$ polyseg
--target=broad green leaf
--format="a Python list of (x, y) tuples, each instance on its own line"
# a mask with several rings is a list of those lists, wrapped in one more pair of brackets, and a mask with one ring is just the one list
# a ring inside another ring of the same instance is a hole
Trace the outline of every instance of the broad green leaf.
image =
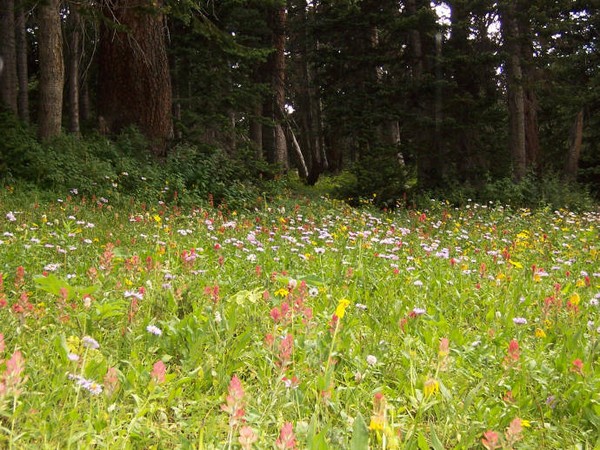
[(362, 415), (359, 413), (354, 420), (352, 436), (350, 446), (351, 450), (368, 450), (369, 435), (369, 431), (366, 423)]

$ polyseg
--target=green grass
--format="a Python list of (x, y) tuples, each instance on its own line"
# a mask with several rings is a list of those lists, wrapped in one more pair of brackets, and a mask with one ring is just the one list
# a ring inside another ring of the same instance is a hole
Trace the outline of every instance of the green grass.
[(594, 448), (600, 446), (600, 382), (598, 362), (600, 330), (599, 214), (520, 210), (470, 203), (459, 210), (435, 201), (424, 211), (404, 210), (383, 214), (326, 200), (280, 199), (251, 212), (133, 204), (112, 207), (111, 202), (74, 197), (34, 201), (23, 192), (3, 191), (0, 195), (0, 331), (3, 335), (0, 374), (0, 447), (5, 448), (243, 448), (376, 449), (509, 448)]

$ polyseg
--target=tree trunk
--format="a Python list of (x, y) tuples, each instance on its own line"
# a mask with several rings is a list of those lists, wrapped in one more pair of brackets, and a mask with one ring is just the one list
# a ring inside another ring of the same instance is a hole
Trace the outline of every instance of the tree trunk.
[(15, 9), (14, 0), (2, 0), (0, 3), (0, 55), (3, 59), (4, 67), (0, 75), (0, 100), (5, 107), (16, 115), (18, 114), (18, 105), (17, 101), (18, 93), (17, 63), (16, 52), (15, 29)]
[(273, 162), (278, 165), (285, 171), (289, 170), (287, 143), (283, 126), (285, 110), (285, 52), (286, 30), (286, 9), (284, 3), (276, 7), (270, 13), (269, 21), (272, 31), (272, 43), (274, 50), (269, 57), (269, 65), (271, 72), (271, 83), (273, 95), (272, 104), (272, 117), (274, 127), (273, 132)]
[(72, 5), (67, 22), (70, 34), (67, 71), (68, 101), (69, 132), (78, 135), (80, 134), (80, 88), (79, 64), (81, 57), (82, 50), (81, 41), (81, 21), (76, 6)]
[(507, 0), (500, 10), (502, 31), (507, 56), (506, 65), (506, 76), (509, 117), (509, 144), (513, 167), (513, 177), (517, 182), (522, 180), (527, 172), (526, 122), (525, 107), (525, 96), (522, 63), (521, 35), (516, 15), (517, 14), (516, 5), (511, 0)]
[(574, 182), (577, 178), (583, 135), (583, 131), (584, 113), (581, 109), (577, 114), (570, 133), (569, 142), (569, 148), (566, 163), (564, 169), (564, 177), (566, 181)]
[(40, 5), (39, 12), (39, 41), (38, 39), (40, 69), (38, 135), (42, 141), (61, 134), (62, 107), (63, 101), (64, 73), (63, 50), (60, 13), (60, 0), (48, 0)]
[[(309, 20), (307, 12), (307, 5), (305, 0), (290, 1), (288, 3), (290, 23), (289, 37), (290, 41), (291, 62), (296, 63), (292, 67), (292, 76), (296, 75), (291, 84), (295, 89), (294, 97), (295, 99), (294, 106), (296, 110), (294, 115), (298, 117), (300, 147), (307, 165), (305, 179), (307, 184), (314, 185), (323, 171), (327, 166), (327, 159), (324, 153), (321, 113), (321, 104), (318, 92), (315, 86), (315, 70), (311, 59), (316, 49), (316, 38), (308, 31), (309, 25)], [(314, 8), (311, 8), (313, 16), (315, 13)]]
[(18, 4), (15, 14), (16, 26), (16, 48), (18, 87), (18, 96), (17, 100), (19, 117), (25, 123), (29, 123), (30, 119), (29, 106), (29, 80), (27, 54), (26, 21), (24, 9), (25, 8), (24, 1), (21, 0)]
[(116, 0), (111, 4), (112, 8), (106, 7), (104, 11), (105, 23), (101, 28), (99, 59), (99, 68), (98, 105), (99, 113), (109, 132), (117, 133), (127, 126), (134, 125), (150, 140), (152, 153), (159, 158), (166, 157), (167, 145), (173, 131), (171, 106), (172, 100), (171, 84), (165, 42), (164, 18), (161, 9), (163, 3), (149, 0)]

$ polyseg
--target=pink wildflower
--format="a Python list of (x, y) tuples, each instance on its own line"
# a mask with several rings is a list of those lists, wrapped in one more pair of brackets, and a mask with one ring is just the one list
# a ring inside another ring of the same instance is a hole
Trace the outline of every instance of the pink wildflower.
[(489, 450), (493, 450), (501, 447), (498, 433), (491, 430), (489, 430), (483, 433), (483, 437), (481, 441), (484, 447)]
[(580, 359), (576, 359), (572, 361), (571, 371), (577, 374), (582, 376), (584, 375), (583, 368), (583, 361)]
[(107, 396), (111, 396), (118, 390), (120, 384), (117, 375), (117, 371), (115, 367), (110, 367), (104, 377), (104, 390)]
[(523, 427), (521, 418), (516, 417), (516, 418), (512, 420), (509, 426), (506, 431), (505, 436), (508, 442), (509, 446), (510, 446), (522, 438), (522, 433)]
[(151, 377), (156, 383), (161, 384), (165, 382), (166, 378), (166, 366), (163, 361), (159, 360), (153, 366), (152, 372), (151, 373)]
[(239, 435), (238, 439), (243, 450), (247, 450), (251, 449), (253, 443), (258, 440), (258, 436), (250, 426), (242, 426), (239, 431)]
[(293, 428), (293, 424), (290, 422), (286, 422), (281, 429), (279, 438), (275, 441), (276, 448), (280, 450), (293, 449), (297, 448), (296, 440)]
[(245, 393), (242, 385), (237, 375), (234, 375), (229, 383), (228, 392), (226, 399), (226, 403), (221, 405), (221, 409), (230, 415), (230, 421), (229, 419), (230, 426), (235, 426), (243, 422), (245, 413), (244, 409), (245, 405), (244, 399)]

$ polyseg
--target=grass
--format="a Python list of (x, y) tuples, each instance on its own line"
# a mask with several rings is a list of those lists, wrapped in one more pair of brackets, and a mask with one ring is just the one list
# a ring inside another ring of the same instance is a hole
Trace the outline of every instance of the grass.
[(402, 210), (385, 214), (326, 200), (281, 199), (249, 213), (208, 208), (182, 209), (164, 204), (112, 206), (111, 201), (72, 196), (34, 202), (25, 193), (6, 190), (0, 194), (0, 351), (0, 445), (4, 448), (258, 448), (360, 449), (373, 448), (597, 448), (600, 444), (600, 377), (598, 371), (600, 313), (599, 214), (544, 210), (534, 211), (471, 203), (459, 209), (434, 201), (426, 211)]

